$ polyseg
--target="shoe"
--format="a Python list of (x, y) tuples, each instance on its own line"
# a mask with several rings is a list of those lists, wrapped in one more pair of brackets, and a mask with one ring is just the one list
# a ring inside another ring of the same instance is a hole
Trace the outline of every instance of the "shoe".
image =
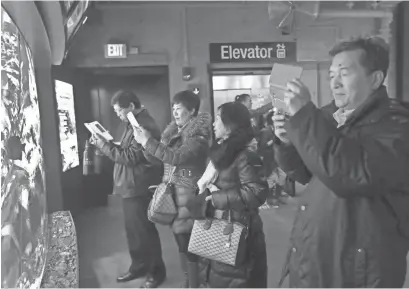
[(117, 277), (117, 282), (127, 282), (136, 279), (146, 276), (146, 272), (143, 270), (136, 272), (128, 272), (121, 276)]
[(165, 280), (166, 279), (166, 275), (163, 275), (163, 274), (159, 276), (153, 276), (151, 275), (147, 277), (145, 281), (141, 286), (140, 288), (156, 288), (162, 284)]

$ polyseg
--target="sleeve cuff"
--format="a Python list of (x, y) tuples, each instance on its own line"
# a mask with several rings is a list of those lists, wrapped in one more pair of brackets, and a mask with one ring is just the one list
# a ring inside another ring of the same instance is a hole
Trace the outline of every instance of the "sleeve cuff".
[(158, 143), (159, 142), (152, 137), (150, 137), (146, 142), (144, 145), (142, 145), (145, 150), (146, 151), (153, 155), (155, 149), (156, 149), (157, 142)]
[(221, 191), (217, 191), (212, 193), (212, 198), (213, 206), (217, 209), (221, 210), (225, 209), (228, 205), (228, 198), (226, 193)]
[(315, 105), (311, 100), (310, 102), (300, 109), (296, 114), (291, 117), (285, 125), (285, 128), (289, 133), (296, 128), (296, 129), (300, 129), (301, 128), (307, 123), (306, 120), (308, 118), (313, 114), (314, 114), (317, 109)]

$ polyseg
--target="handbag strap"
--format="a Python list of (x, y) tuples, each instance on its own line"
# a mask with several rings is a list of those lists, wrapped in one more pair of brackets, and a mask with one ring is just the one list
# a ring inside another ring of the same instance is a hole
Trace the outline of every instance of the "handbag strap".
[(169, 179), (167, 183), (168, 186), (171, 182), (173, 178), (174, 174), (174, 173), (176, 170), (176, 166), (173, 166), (172, 169)]
[(224, 235), (229, 235), (231, 236), (234, 231), (234, 227), (232, 222), (231, 219), (231, 210), (228, 210), (228, 223), (225, 228), (223, 232)]

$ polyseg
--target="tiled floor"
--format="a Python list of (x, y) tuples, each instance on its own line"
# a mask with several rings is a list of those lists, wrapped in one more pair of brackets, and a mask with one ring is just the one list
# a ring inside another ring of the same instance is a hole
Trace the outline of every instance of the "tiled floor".
[[(78, 241), (80, 265), (80, 288), (138, 288), (144, 280), (140, 279), (125, 283), (117, 283), (115, 280), (118, 274), (125, 272), (128, 268), (130, 260), (128, 255), (120, 203), (112, 200), (109, 207), (91, 209), (75, 218)], [(289, 236), (296, 206), (296, 199), (292, 199), (288, 204), (277, 209), (262, 210), (261, 215), (264, 222), (268, 256), (269, 287), (275, 287), (280, 275), (285, 256)], [(163, 256), (167, 269), (167, 278), (161, 287), (172, 288), (179, 288), (182, 279), (177, 248), (171, 231), (168, 227), (158, 226), (163, 248)], [(409, 288), (409, 272), (408, 274), (405, 288)], [(284, 287), (288, 286), (285, 282)]]

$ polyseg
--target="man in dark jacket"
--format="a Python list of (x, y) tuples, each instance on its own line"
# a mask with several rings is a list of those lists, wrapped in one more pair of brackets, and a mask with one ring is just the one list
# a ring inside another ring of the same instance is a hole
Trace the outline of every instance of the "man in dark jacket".
[(282, 169), (293, 179), (304, 184), (309, 183), (299, 200), (300, 204), (290, 239), (291, 246), (282, 279), (289, 273), (290, 287), (304, 288), (309, 287), (402, 287), (405, 279), (409, 241), (409, 111), (401, 102), (389, 98), (383, 84), (389, 64), (388, 47), (384, 41), (374, 38), (355, 40), (338, 44), (329, 54), (333, 57), (329, 75), (334, 102), (319, 110), (311, 101), (309, 90), (298, 79), (287, 83), (286, 101), (291, 115), (289, 119), (279, 114), (274, 115), (275, 134), (280, 139), (274, 146), (276, 159)]
[(133, 141), (133, 130), (126, 116), (128, 112), (132, 112), (139, 124), (151, 133), (154, 138), (160, 140), (160, 130), (155, 121), (150, 115), (146, 109), (142, 107), (140, 101), (134, 93), (126, 91), (119, 91), (113, 97), (111, 101), (114, 110), (120, 119), (127, 124), (119, 146), (111, 142), (106, 142), (100, 137), (94, 137), (93, 143), (99, 148), (102, 153), (111, 159), (115, 163), (113, 176), (114, 180), (114, 193), (122, 196), (123, 200), (123, 207), (127, 239), (132, 262), (128, 272), (117, 278), (117, 282), (126, 282), (147, 275), (163, 280), (166, 275), (158, 232), (154, 224), (148, 220), (147, 215), (148, 206), (151, 199), (151, 195), (148, 190), (148, 187), (160, 183), (163, 167), (160, 163), (151, 163), (145, 158), (140, 145)]

